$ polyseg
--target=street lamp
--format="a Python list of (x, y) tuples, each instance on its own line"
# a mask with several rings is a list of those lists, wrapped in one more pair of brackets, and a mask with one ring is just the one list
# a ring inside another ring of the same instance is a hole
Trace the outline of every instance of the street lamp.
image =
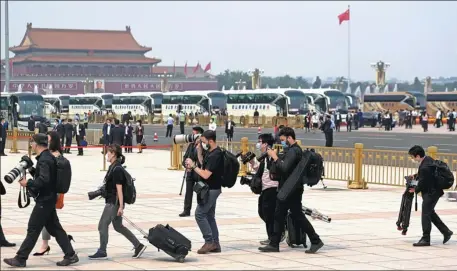
[(252, 80), (252, 87), (253, 89), (257, 89), (261, 87), (261, 75), (265, 74), (264, 73), (264, 71), (257, 68), (253, 69), (255, 70), (249, 70), (248, 73), (251, 76)]
[(164, 74), (159, 74), (158, 77), (161, 78), (161, 91), (164, 93), (169, 91), (169, 86), (168, 79), (174, 76), (171, 75), (173, 74), (169, 74), (166, 72), (162, 73)]
[(240, 80), (235, 82), (236, 86), (237, 86), (237, 90), (241, 90), (245, 88), (246, 83), (244, 80), (243, 82), (241, 78)]
[(376, 75), (376, 84), (378, 87), (383, 86), (387, 83), (385, 82), (386, 76), (386, 70), (390, 67), (390, 63), (386, 63), (380, 60), (376, 63), (373, 63), (369, 65), (374, 69), (375, 69)]
[(84, 92), (85, 94), (90, 93), (94, 93), (94, 81), (91, 79), (87, 78), (83, 81), (80, 81), (83, 83), (84, 87)]

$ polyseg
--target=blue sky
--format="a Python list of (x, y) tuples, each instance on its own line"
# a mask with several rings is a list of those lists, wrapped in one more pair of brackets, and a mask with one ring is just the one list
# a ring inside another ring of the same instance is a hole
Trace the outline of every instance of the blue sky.
[[(25, 32), (27, 22), (33, 22), (33, 27), (54, 28), (100, 29), (122, 30), (129, 24), (138, 43), (154, 48), (148, 55), (163, 59), (162, 65), (183, 65), (186, 61), (193, 66), (199, 61), (203, 66), (211, 60), (214, 74), (227, 69), (249, 70), (257, 67), (264, 70), (266, 75), (280, 76), (285, 74), (310, 77), (318, 75), (322, 77), (347, 76), (348, 72), (347, 53), (348, 23), (339, 26), (337, 16), (351, 6), (351, 80), (374, 80), (374, 71), (369, 65), (381, 59), (391, 64), (386, 76), (410, 81), (415, 77), (457, 76), (457, 2), (358, 2), (285, 2), (148, 2), (122, 1), (116, 2), (74, 2), (9, 1), (10, 29), (10, 46), (18, 45)], [(1, 5), (1, 55), (4, 59), (4, 0)]]

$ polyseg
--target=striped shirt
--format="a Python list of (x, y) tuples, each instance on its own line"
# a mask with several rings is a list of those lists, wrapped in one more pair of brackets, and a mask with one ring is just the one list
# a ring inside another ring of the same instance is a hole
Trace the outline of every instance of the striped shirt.
[[(271, 180), (270, 177), (269, 171), (267, 167), (267, 159), (264, 160), (265, 165), (264, 170), (262, 177), (262, 191), (263, 191), (270, 188), (277, 188), (279, 183), (276, 181)], [(255, 159), (251, 160), (255, 162), (251, 163), (253, 169), (256, 171), (259, 169), (260, 163)]]

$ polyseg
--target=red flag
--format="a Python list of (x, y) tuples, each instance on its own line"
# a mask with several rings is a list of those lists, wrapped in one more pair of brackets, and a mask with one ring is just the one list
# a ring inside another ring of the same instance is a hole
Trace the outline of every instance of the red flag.
[(344, 21), (349, 21), (350, 19), (350, 9), (348, 8), (345, 12), (339, 15), (338, 16), (340, 26)]
[(184, 67), (184, 73), (187, 77), (187, 61)]
[(211, 70), (211, 62), (209, 62), (206, 66), (204, 70), (204, 72), (209, 72), (207, 71)]
[(198, 62), (197, 66), (194, 68), (193, 73), (196, 73), (200, 67), (200, 63)]

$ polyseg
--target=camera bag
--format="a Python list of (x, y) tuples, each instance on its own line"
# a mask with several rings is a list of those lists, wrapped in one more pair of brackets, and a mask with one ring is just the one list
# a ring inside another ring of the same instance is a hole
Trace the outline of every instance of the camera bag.
[(290, 211), (289, 211), (287, 215), (286, 221), (287, 233), (286, 243), (287, 243), (289, 247), (293, 247), (297, 246), (302, 245), (306, 248), (307, 248), (306, 241), (306, 235), (300, 225), (293, 218)]
[(434, 176), (440, 189), (450, 189), (454, 184), (454, 178), (453, 174), (448, 166), (445, 162), (438, 160), (434, 160)]
[(238, 175), (240, 167), (240, 164), (236, 156), (230, 152), (224, 149), (222, 149), (224, 172), (222, 178), (222, 184), (221, 182), (222, 187), (230, 188), (234, 186), (236, 182)]

